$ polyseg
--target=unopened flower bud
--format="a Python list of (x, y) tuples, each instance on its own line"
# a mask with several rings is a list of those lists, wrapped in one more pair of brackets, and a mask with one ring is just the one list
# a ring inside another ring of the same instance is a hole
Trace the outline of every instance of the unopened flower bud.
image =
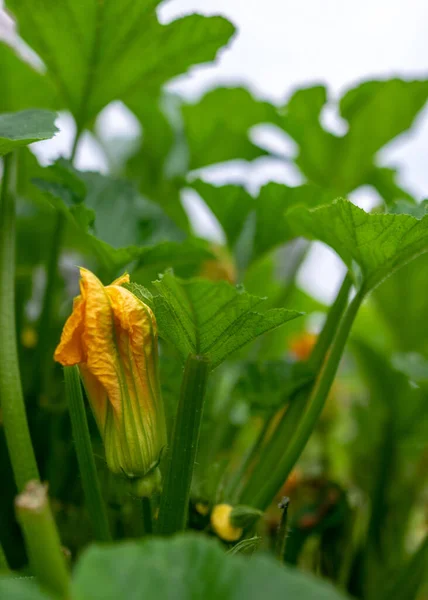
[(242, 536), (243, 528), (234, 526), (231, 520), (231, 515), (234, 508), (228, 504), (218, 504), (213, 509), (211, 515), (211, 526), (220, 539), (230, 542), (237, 541)]
[(166, 442), (166, 427), (158, 373), (157, 324), (151, 309), (121, 284), (130, 282), (127, 274), (105, 287), (94, 274), (82, 267), (80, 284), (81, 294), (75, 299), (72, 313), (65, 325), (60, 342), (55, 352), (55, 360), (66, 366), (78, 365), (89, 401), (104, 443), (107, 465), (114, 474), (122, 474), (132, 479), (148, 478), (147, 485), (135, 482), (135, 488), (146, 495), (160, 485), (159, 474), (156, 469)]

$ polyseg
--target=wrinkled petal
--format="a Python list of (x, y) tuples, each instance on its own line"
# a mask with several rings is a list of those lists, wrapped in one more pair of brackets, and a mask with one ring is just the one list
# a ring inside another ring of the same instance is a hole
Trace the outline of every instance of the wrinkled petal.
[[(116, 414), (120, 416), (121, 410), (120, 368), (119, 359), (115, 338), (114, 317), (112, 307), (105, 288), (97, 277), (86, 269), (80, 269), (82, 294), (86, 301), (84, 322), (83, 343), (86, 353), (85, 366), (104, 388)], [(95, 413), (98, 407), (93, 406)]]
[(85, 360), (85, 353), (82, 344), (82, 339), (84, 328), (84, 316), (85, 302), (82, 296), (75, 297), (73, 305), (73, 312), (66, 322), (61, 337), (60, 342), (54, 353), (54, 360), (65, 366), (69, 366), (79, 364)]
[(115, 285), (118, 286), (119, 286), (125, 283), (129, 283), (130, 282), (130, 278), (128, 273), (125, 273), (112, 282), (111, 286)]

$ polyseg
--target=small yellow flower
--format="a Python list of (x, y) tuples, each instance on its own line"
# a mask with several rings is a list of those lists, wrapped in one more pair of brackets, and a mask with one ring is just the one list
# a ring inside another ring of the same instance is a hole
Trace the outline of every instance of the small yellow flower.
[(231, 515), (233, 508), (230, 504), (218, 504), (213, 509), (211, 515), (211, 525), (214, 531), (222, 540), (230, 542), (237, 541), (242, 536), (243, 528), (233, 526), (231, 522)]
[(166, 427), (158, 374), (157, 324), (151, 309), (120, 284), (129, 282), (129, 276), (125, 274), (110, 285), (104, 286), (95, 275), (81, 267), (80, 295), (74, 301), (73, 310), (63, 329), (61, 339), (53, 357), (64, 366), (78, 365), (91, 407), (104, 442), (107, 464), (113, 473), (125, 475), (130, 478), (142, 478), (146, 476), (154, 481), (153, 471), (157, 466), (166, 443)]

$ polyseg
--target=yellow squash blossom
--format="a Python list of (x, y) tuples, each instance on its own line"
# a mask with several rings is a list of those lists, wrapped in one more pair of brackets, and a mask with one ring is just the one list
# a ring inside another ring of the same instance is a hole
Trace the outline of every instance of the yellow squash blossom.
[(55, 360), (66, 366), (78, 365), (91, 407), (104, 442), (107, 464), (113, 473), (125, 475), (130, 478), (144, 478), (158, 482), (159, 474), (157, 466), (166, 443), (166, 432), (164, 412), (158, 375), (158, 353), (156, 321), (151, 309), (120, 284), (129, 282), (129, 276), (125, 274), (110, 285), (104, 286), (96, 276), (88, 270), (81, 268), (80, 295), (74, 301), (73, 310), (64, 327), (60, 342), (55, 352)]

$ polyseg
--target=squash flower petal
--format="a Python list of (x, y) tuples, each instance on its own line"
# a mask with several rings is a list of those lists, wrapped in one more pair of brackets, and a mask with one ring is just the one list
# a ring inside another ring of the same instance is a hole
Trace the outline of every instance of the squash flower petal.
[(165, 419), (158, 372), (157, 324), (152, 310), (121, 284), (129, 282), (129, 276), (125, 274), (108, 286), (104, 286), (96, 276), (88, 270), (81, 268), (80, 296), (75, 299), (72, 313), (65, 325), (54, 358), (63, 365), (78, 365), (88, 398), (104, 443), (107, 463), (111, 471), (132, 478), (149, 477), (158, 464), (166, 441)]

